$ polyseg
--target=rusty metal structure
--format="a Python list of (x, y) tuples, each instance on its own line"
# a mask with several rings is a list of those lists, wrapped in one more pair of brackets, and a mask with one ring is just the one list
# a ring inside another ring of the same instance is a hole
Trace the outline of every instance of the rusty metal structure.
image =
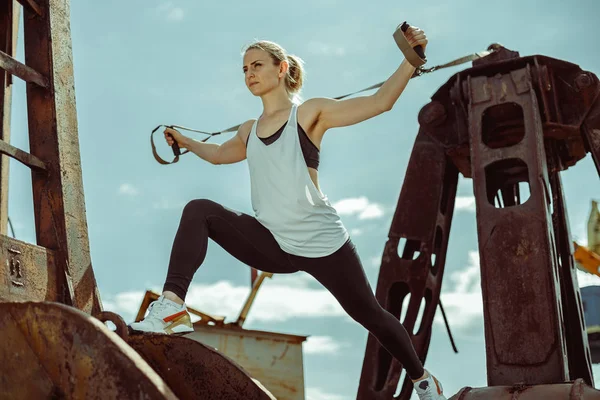
[[(483, 296), (488, 388), (464, 389), (453, 398), (462, 399), (544, 398), (549, 399), (600, 398), (600, 392), (593, 390), (593, 378), (580, 294), (576, 279), (571, 240), (560, 173), (590, 153), (600, 174), (600, 85), (595, 75), (567, 62), (540, 55), (520, 57), (518, 53), (495, 44), (490, 55), (474, 61), (472, 67), (455, 74), (432, 97), (419, 113), (419, 129), (385, 247), (376, 292), (377, 298), (385, 308), (400, 318), (404, 298), (410, 296), (403, 324), (413, 336), (413, 342), (422, 360), (426, 358), (431, 337), (433, 319), (440, 302), (440, 293), (459, 173), (473, 180), (476, 210)], [(358, 399), (391, 399), (400, 388), (399, 399), (409, 399), (413, 388), (409, 378), (400, 381), (402, 368), (372, 336), (368, 338), (358, 395)], [(422, 302), (424, 306), (420, 326), (415, 326)]]
[[(273, 396), (235, 362), (206, 345), (184, 337), (152, 335), (130, 336), (123, 320), (116, 314), (103, 311), (91, 263), (84, 200), (77, 125), (71, 42), (69, 0), (2, 0), (0, 4), (0, 110), (2, 121), (0, 148), (0, 256), (2, 261), (0, 295), (0, 399), (33, 399), (50, 398), (73, 399), (229, 399), (274, 400)], [(7, 236), (8, 156), (31, 168), (35, 218), (36, 244), (30, 244)], [(28, 125), (30, 149), (29, 153), (10, 145), (10, 119), (12, 84), (14, 77), (26, 80)], [(18, 26), (23, 16), (25, 63), (15, 60)], [(117, 329), (114, 333), (103, 322), (113, 322)]]
[[(384, 252), (376, 294), (380, 302), (400, 319), (404, 299), (411, 295), (403, 322), (411, 334), (420, 357), (425, 361), (431, 337), (433, 318), (438, 306), (459, 173), (474, 180), (484, 305), (488, 388), (463, 388), (453, 399), (600, 399), (600, 392), (593, 389), (589, 345), (587, 341), (560, 174), (590, 152), (600, 174), (600, 85), (597, 77), (573, 64), (543, 56), (520, 57), (517, 53), (496, 45), (494, 53), (473, 63), (473, 67), (455, 74), (419, 113), (420, 126)], [(90, 258), (78, 139), (68, 0), (7, 0), (0, 2), (0, 110), (2, 121), (0, 148), (0, 253), (2, 261), (0, 296), (0, 398), (79, 398), (218, 399), (274, 400), (274, 395), (230, 358), (200, 341), (181, 336), (131, 335), (120, 316), (103, 310)], [(369, 336), (358, 394), (359, 400), (408, 399), (412, 389), (410, 380), (399, 381), (403, 367)], [(10, 157), (31, 168), (35, 218), (36, 244), (26, 243), (7, 236), (8, 161)], [(13, 78), (26, 80), (30, 153), (10, 145), (10, 117)], [(15, 60), (18, 26), (23, 14), (25, 63)], [(233, 329), (240, 329), (264, 275), (256, 283)], [(223, 326), (223, 318), (195, 312), (214, 326)], [(211, 336), (210, 326), (194, 334)], [(116, 326), (114, 333), (105, 325), (108, 320)]]

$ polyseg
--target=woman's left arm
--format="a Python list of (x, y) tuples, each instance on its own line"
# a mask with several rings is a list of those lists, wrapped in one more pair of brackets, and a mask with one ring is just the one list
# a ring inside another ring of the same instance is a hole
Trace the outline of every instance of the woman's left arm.
[[(316, 98), (309, 100), (304, 104), (311, 103), (315, 109), (317, 117), (316, 125), (320, 127), (319, 131), (324, 133), (327, 129), (352, 125), (371, 118), (391, 109), (407, 85), (416, 70), (405, 58), (400, 66), (373, 95), (359, 97), (343, 100), (338, 100), (326, 98)], [(421, 45), (425, 51), (427, 39), (423, 31), (418, 28), (410, 26), (404, 34), (411, 46)]]

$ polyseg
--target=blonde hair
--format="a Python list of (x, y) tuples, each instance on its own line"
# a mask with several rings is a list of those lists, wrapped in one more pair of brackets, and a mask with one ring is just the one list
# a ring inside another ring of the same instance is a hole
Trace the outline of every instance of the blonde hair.
[(264, 40), (257, 40), (245, 48), (243, 54), (252, 49), (260, 49), (270, 54), (275, 65), (279, 65), (283, 61), (288, 61), (289, 67), (285, 79), (285, 86), (288, 93), (294, 102), (300, 102), (301, 100), (300, 94), (304, 80), (305, 75), (304, 66), (304, 61), (299, 57), (292, 54), (288, 54), (284, 48), (275, 42)]

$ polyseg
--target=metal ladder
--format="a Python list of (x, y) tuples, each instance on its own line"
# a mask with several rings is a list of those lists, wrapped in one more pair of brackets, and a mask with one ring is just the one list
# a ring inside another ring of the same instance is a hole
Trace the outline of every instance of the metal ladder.
[[(0, 75), (0, 110), (2, 121), (0, 148), (0, 253), (4, 283), (0, 285), (0, 302), (21, 301), (54, 301), (69, 305), (91, 314), (101, 311), (101, 303), (91, 263), (80, 159), (73, 71), (69, 0), (5, 0), (0, 3), (0, 67), (4, 73)], [(35, 219), (36, 243), (30, 244), (7, 236), (9, 156), (31, 168)], [(10, 144), (10, 120), (12, 85), (15, 77), (26, 81), (26, 92), (30, 154)], [(25, 64), (15, 60), (19, 19), (23, 19)]]

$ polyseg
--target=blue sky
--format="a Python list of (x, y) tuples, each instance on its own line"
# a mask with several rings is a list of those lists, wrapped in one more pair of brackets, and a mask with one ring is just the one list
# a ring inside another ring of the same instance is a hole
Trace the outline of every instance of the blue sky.
[[(470, 0), (416, 2), (336, 0), (222, 2), (181, 0), (71, 2), (71, 19), (78, 121), (88, 225), (93, 264), (104, 305), (131, 320), (145, 290), (162, 288), (171, 247), (183, 206), (191, 199), (206, 198), (251, 213), (247, 164), (213, 166), (188, 153), (177, 165), (161, 166), (152, 158), (148, 135), (157, 124), (177, 124), (211, 131), (223, 129), (260, 115), (261, 103), (244, 87), (240, 51), (255, 38), (274, 40), (305, 60), (307, 72), (303, 98), (342, 95), (382, 81), (392, 74), (403, 59), (391, 36), (396, 26), (405, 20), (422, 28), (429, 36), (428, 59), (432, 66), (481, 50), (496, 41), (524, 55), (541, 54), (569, 61), (597, 74), (600, 70), (600, 56), (592, 39), (600, 35), (597, 20), (600, 4), (593, 0), (576, 0), (570, 4), (555, 0), (507, 0), (501, 3)], [(371, 283), (375, 288), (380, 258), (417, 130), (417, 113), (434, 92), (464, 65), (412, 80), (392, 111), (360, 124), (328, 132), (323, 142), (320, 171), (320, 185), (339, 211), (354, 240)], [(308, 276), (301, 273), (290, 276), (276, 276), (264, 284), (249, 317), (246, 328), (312, 336), (305, 345), (305, 372), (307, 400), (343, 400), (355, 398), (367, 336), (367, 331), (345, 316), (333, 298)], [(447, 260), (442, 300), (446, 306), (460, 354), (453, 354), (444, 326), (436, 320), (427, 366), (440, 377), (448, 394), (454, 394), (463, 386), (485, 386), (485, 354), (472, 182), (461, 177)], [(235, 319), (249, 289), (249, 270), (211, 242), (208, 257), (196, 275), (188, 299), (193, 307)], [(589, 156), (563, 174), (572, 235), (584, 243), (591, 198), (600, 198), (597, 173)], [(34, 242), (30, 170), (11, 161), (9, 213), (19, 239)], [(17, 80), (14, 91), (12, 145), (28, 150), (23, 83)], [(172, 154), (162, 140), (158, 149), (164, 159)], [(599, 284), (593, 277), (580, 275), (582, 285)], [(231, 136), (214, 139), (218, 143)]]

